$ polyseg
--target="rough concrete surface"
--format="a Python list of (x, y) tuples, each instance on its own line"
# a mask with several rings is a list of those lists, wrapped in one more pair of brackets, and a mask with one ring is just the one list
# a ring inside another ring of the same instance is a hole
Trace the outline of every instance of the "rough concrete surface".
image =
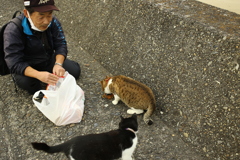
[[(240, 104), (239, 76), (240, 52), (239, 30), (240, 19), (239, 15), (191, 0), (122, 0), (68, 0), (64, 1), (55, 0), (61, 11), (55, 13), (62, 23), (69, 44), (69, 58), (75, 60), (80, 63), (82, 70), (81, 78), (77, 82), (84, 91), (86, 96), (84, 119), (78, 124), (57, 127), (51, 122), (34, 106), (30, 95), (23, 91), (15, 92), (14, 83), (9, 75), (0, 77), (0, 120), (1, 124), (0, 137), (0, 159), (6, 160), (25, 160), (66, 159), (64, 154), (57, 154), (49, 155), (32, 149), (30, 142), (35, 141), (46, 142), (51, 145), (63, 142), (75, 136), (108, 131), (112, 129), (116, 129), (121, 115), (128, 116), (126, 112), (127, 108), (123, 103), (113, 107), (111, 101), (101, 98), (101, 90), (98, 81), (108, 75), (115, 75), (122, 74), (143, 82), (151, 88), (156, 96), (158, 107), (152, 118), (154, 122), (153, 126), (148, 126), (143, 122), (141, 114), (138, 116), (139, 128), (139, 143), (134, 154), (135, 160), (193, 160), (210, 159), (223, 160), (228, 159), (235, 160), (240, 159), (240, 150), (239, 146), (240, 130), (239, 108)], [(21, 0), (1, 1), (0, 14), (1, 24), (5, 23), (12, 15), (14, 11), (23, 8)]]

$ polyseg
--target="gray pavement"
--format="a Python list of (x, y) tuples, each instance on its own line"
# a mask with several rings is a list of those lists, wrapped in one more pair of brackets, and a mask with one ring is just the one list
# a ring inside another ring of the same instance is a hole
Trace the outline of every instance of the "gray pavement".
[[(58, 127), (51, 122), (36, 108), (31, 100), (32, 96), (21, 90), (17, 94), (14, 90), (14, 83), (9, 75), (0, 77), (0, 130), (0, 160), (66, 160), (65, 154), (55, 154), (51, 155), (31, 149), (30, 143), (34, 141), (46, 142), (51, 145), (61, 143), (75, 136), (109, 131), (116, 128), (120, 120), (120, 115), (127, 116), (127, 108), (123, 103), (113, 106), (110, 100), (100, 98), (102, 94), (98, 81), (109, 75), (124, 74), (145, 83), (151, 87), (156, 95), (158, 107), (152, 118), (155, 124), (148, 126), (142, 121), (142, 115), (138, 115), (139, 129), (138, 135), (139, 141), (134, 156), (136, 160), (167, 160), (238, 159), (239, 155), (237, 125), (239, 110), (235, 110), (238, 103), (238, 91), (234, 96), (233, 91), (237, 86), (235, 73), (228, 72), (224, 64), (228, 59), (221, 47), (214, 51), (222, 53), (221, 67), (217, 65), (213, 67), (212, 72), (207, 70), (215, 63), (214, 59), (217, 54), (212, 52), (212, 37), (205, 37), (205, 31), (200, 27), (200, 35), (193, 36), (192, 41), (199, 37), (197, 46), (206, 44), (200, 40), (208, 41), (212, 54), (208, 57), (210, 61), (205, 61), (206, 50), (201, 57), (198, 49), (184, 43), (184, 38), (180, 43), (177, 39), (184, 35), (184, 28), (191, 23), (202, 26), (198, 23), (189, 21), (185, 23), (183, 18), (179, 26), (178, 19), (168, 13), (170, 7), (163, 11), (151, 8), (152, 5), (147, 4), (134, 6), (129, 1), (110, 3), (112, 1), (56, 1), (62, 11), (57, 14), (63, 24), (69, 47), (69, 58), (80, 63), (82, 70), (81, 78), (76, 82), (85, 92), (85, 112), (81, 123)], [(22, 9), (22, 4), (19, 0), (1, 1), (0, 14), (1, 24), (7, 21), (15, 10)], [(224, 87), (218, 87), (216, 83), (211, 83), (211, 79), (219, 80), (224, 84), (225, 76), (233, 79)], [(231, 107), (227, 98), (221, 98), (227, 86), (234, 86), (228, 96), (232, 96)], [(179, 52), (186, 51), (183, 53), (194, 51), (195, 56), (182, 57), (174, 50), (170, 49), (176, 47)], [(217, 118), (213, 107), (223, 106), (232, 111), (221, 110), (217, 112)], [(210, 30), (206, 30), (206, 34), (221, 37)], [(233, 120), (229, 129), (230, 135), (226, 131), (226, 125), (230, 124), (229, 120)], [(156, 12), (163, 14), (163, 18), (155, 17)], [(219, 79), (216, 71), (220, 68), (222, 72)], [(167, 4), (159, 1), (158, 6), (163, 7)], [(176, 32), (167, 31), (173, 29), (176, 22)], [(153, 28), (147, 28), (147, 21)], [(171, 38), (179, 32), (179, 37)], [(221, 114), (225, 115), (226, 119), (222, 120)], [(194, 34), (191, 30), (185, 34)], [(159, 40), (152, 35), (159, 35)], [(228, 48), (234, 56), (235, 52)], [(137, 19), (142, 23), (140, 27)], [(189, 4), (184, 6), (189, 9)], [(222, 100), (217, 102), (218, 97)], [(207, 77), (206, 81), (201, 79)], [(210, 85), (209, 88), (203, 85)], [(219, 43), (224, 41), (220, 39)], [(183, 46), (179, 47), (179, 43)]]
[[(82, 70), (81, 78), (77, 82), (81, 88), (85, 91), (86, 100), (85, 103), (85, 110), (83, 119), (79, 124), (75, 124), (59, 127), (56, 126), (50, 121), (36, 108), (31, 99), (33, 97), (20, 89), (16, 94), (13, 82), (10, 75), (2, 77), (0, 82), (1, 90), (0, 107), (1, 111), (0, 118), (1, 125), (0, 140), (1, 144), (0, 149), (0, 159), (5, 160), (42, 160), (51, 159), (55, 160), (60, 159), (66, 159), (64, 154), (59, 154), (49, 155), (32, 149), (30, 143), (34, 141), (46, 142), (52, 145), (63, 142), (75, 136), (108, 131), (112, 129), (116, 129), (120, 119), (120, 115), (128, 116), (126, 112), (127, 108), (125, 105), (121, 104), (114, 106), (112, 105), (111, 101), (101, 98), (102, 93), (98, 81), (102, 79), (107, 75), (112, 75), (104, 67), (95, 60), (88, 53), (84, 51), (74, 39), (71, 39), (71, 34), (66, 34), (69, 46), (69, 58), (75, 60), (80, 63)], [(155, 123), (151, 126), (148, 126), (143, 123), (142, 116), (138, 116), (139, 126), (139, 143), (134, 155), (136, 160), (157, 159), (202, 159), (200, 155), (196, 153), (192, 148), (182, 141), (179, 135), (175, 134), (172, 129), (167, 126), (162, 122), (160, 114), (158, 110), (153, 117)], [(9, 8), (6, 14), (2, 9), (0, 14), (5, 22), (18, 7), (22, 8), (20, 4), (16, 6), (15, 1), (4, 1), (4, 5), (1, 7)]]
[[(20, 159), (25, 160), (66, 159), (64, 154), (60, 154), (48, 155), (42, 152), (36, 151), (31, 148), (30, 142), (35, 141), (46, 142), (50, 144), (57, 144), (65, 141), (75, 136), (109, 131), (111, 129), (116, 129), (120, 119), (120, 115), (128, 116), (126, 113), (127, 107), (122, 104), (115, 106), (108, 100), (101, 98), (101, 91), (100, 86), (97, 81), (111, 74), (106, 70), (95, 60), (87, 53), (83, 50), (79, 50), (79, 46), (69, 39), (70, 58), (76, 60), (81, 64), (82, 70), (82, 74), (78, 83), (85, 92), (86, 99), (85, 104), (85, 112), (82, 121), (78, 124), (69, 125), (61, 127), (56, 126), (46, 118), (43, 115), (34, 105), (31, 99), (33, 97), (20, 90), (18, 94), (14, 92), (14, 85), (10, 76), (1, 77), (1, 101), (0, 105), (1, 111), (1, 148), (1, 159), (6, 160), (18, 160)], [(179, 135), (175, 134), (172, 129), (165, 125), (161, 120), (161, 116), (158, 111), (153, 117), (154, 121), (154, 125), (148, 126), (142, 121), (142, 116), (138, 116), (139, 126), (139, 143), (136, 151), (134, 155), (137, 160), (156, 159), (202, 159), (200, 155), (196, 153), (192, 148), (182, 141)]]

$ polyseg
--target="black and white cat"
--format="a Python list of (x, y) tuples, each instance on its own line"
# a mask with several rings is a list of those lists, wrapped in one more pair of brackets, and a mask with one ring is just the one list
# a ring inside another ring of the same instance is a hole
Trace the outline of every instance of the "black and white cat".
[(64, 143), (54, 146), (48, 146), (47, 144), (34, 142), (32, 144), (33, 148), (38, 150), (42, 150), (48, 153), (64, 152), (67, 157), (71, 160), (112, 160), (120, 158), (123, 160), (133, 160), (132, 156), (137, 144), (138, 140), (136, 133), (137, 133), (138, 129), (137, 115), (133, 114), (130, 118), (123, 118), (121, 115), (121, 121), (119, 124), (119, 129), (103, 133), (97, 134), (92, 134), (81, 136), (76, 137)]

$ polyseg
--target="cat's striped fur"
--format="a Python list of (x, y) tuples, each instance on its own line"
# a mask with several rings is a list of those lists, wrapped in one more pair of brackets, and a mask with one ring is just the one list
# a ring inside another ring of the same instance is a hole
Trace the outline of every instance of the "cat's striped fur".
[(137, 81), (131, 78), (122, 75), (118, 75), (118, 76), (109, 77), (107, 76), (104, 80), (100, 81), (102, 88), (103, 92), (107, 94), (113, 94), (114, 96), (113, 104), (116, 105), (118, 102), (120, 100), (126, 104), (126, 105), (131, 108), (127, 111), (129, 114), (137, 113), (135, 114), (140, 114), (146, 111), (143, 118), (145, 123), (149, 125), (151, 125), (153, 122), (150, 118), (154, 111), (156, 106), (156, 101), (153, 93), (151, 89), (144, 84)]

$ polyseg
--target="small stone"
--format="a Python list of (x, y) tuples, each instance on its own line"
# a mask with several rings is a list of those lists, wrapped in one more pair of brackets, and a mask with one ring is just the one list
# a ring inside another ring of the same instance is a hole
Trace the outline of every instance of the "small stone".
[(70, 127), (74, 127), (75, 125), (76, 124), (71, 124)]
[(187, 139), (189, 135), (188, 134), (188, 133), (184, 133), (184, 135)]
[(73, 133), (74, 132), (70, 131), (66, 134), (69, 136), (73, 134)]
[(207, 151), (205, 146), (203, 149), (204, 153), (205, 152)]

